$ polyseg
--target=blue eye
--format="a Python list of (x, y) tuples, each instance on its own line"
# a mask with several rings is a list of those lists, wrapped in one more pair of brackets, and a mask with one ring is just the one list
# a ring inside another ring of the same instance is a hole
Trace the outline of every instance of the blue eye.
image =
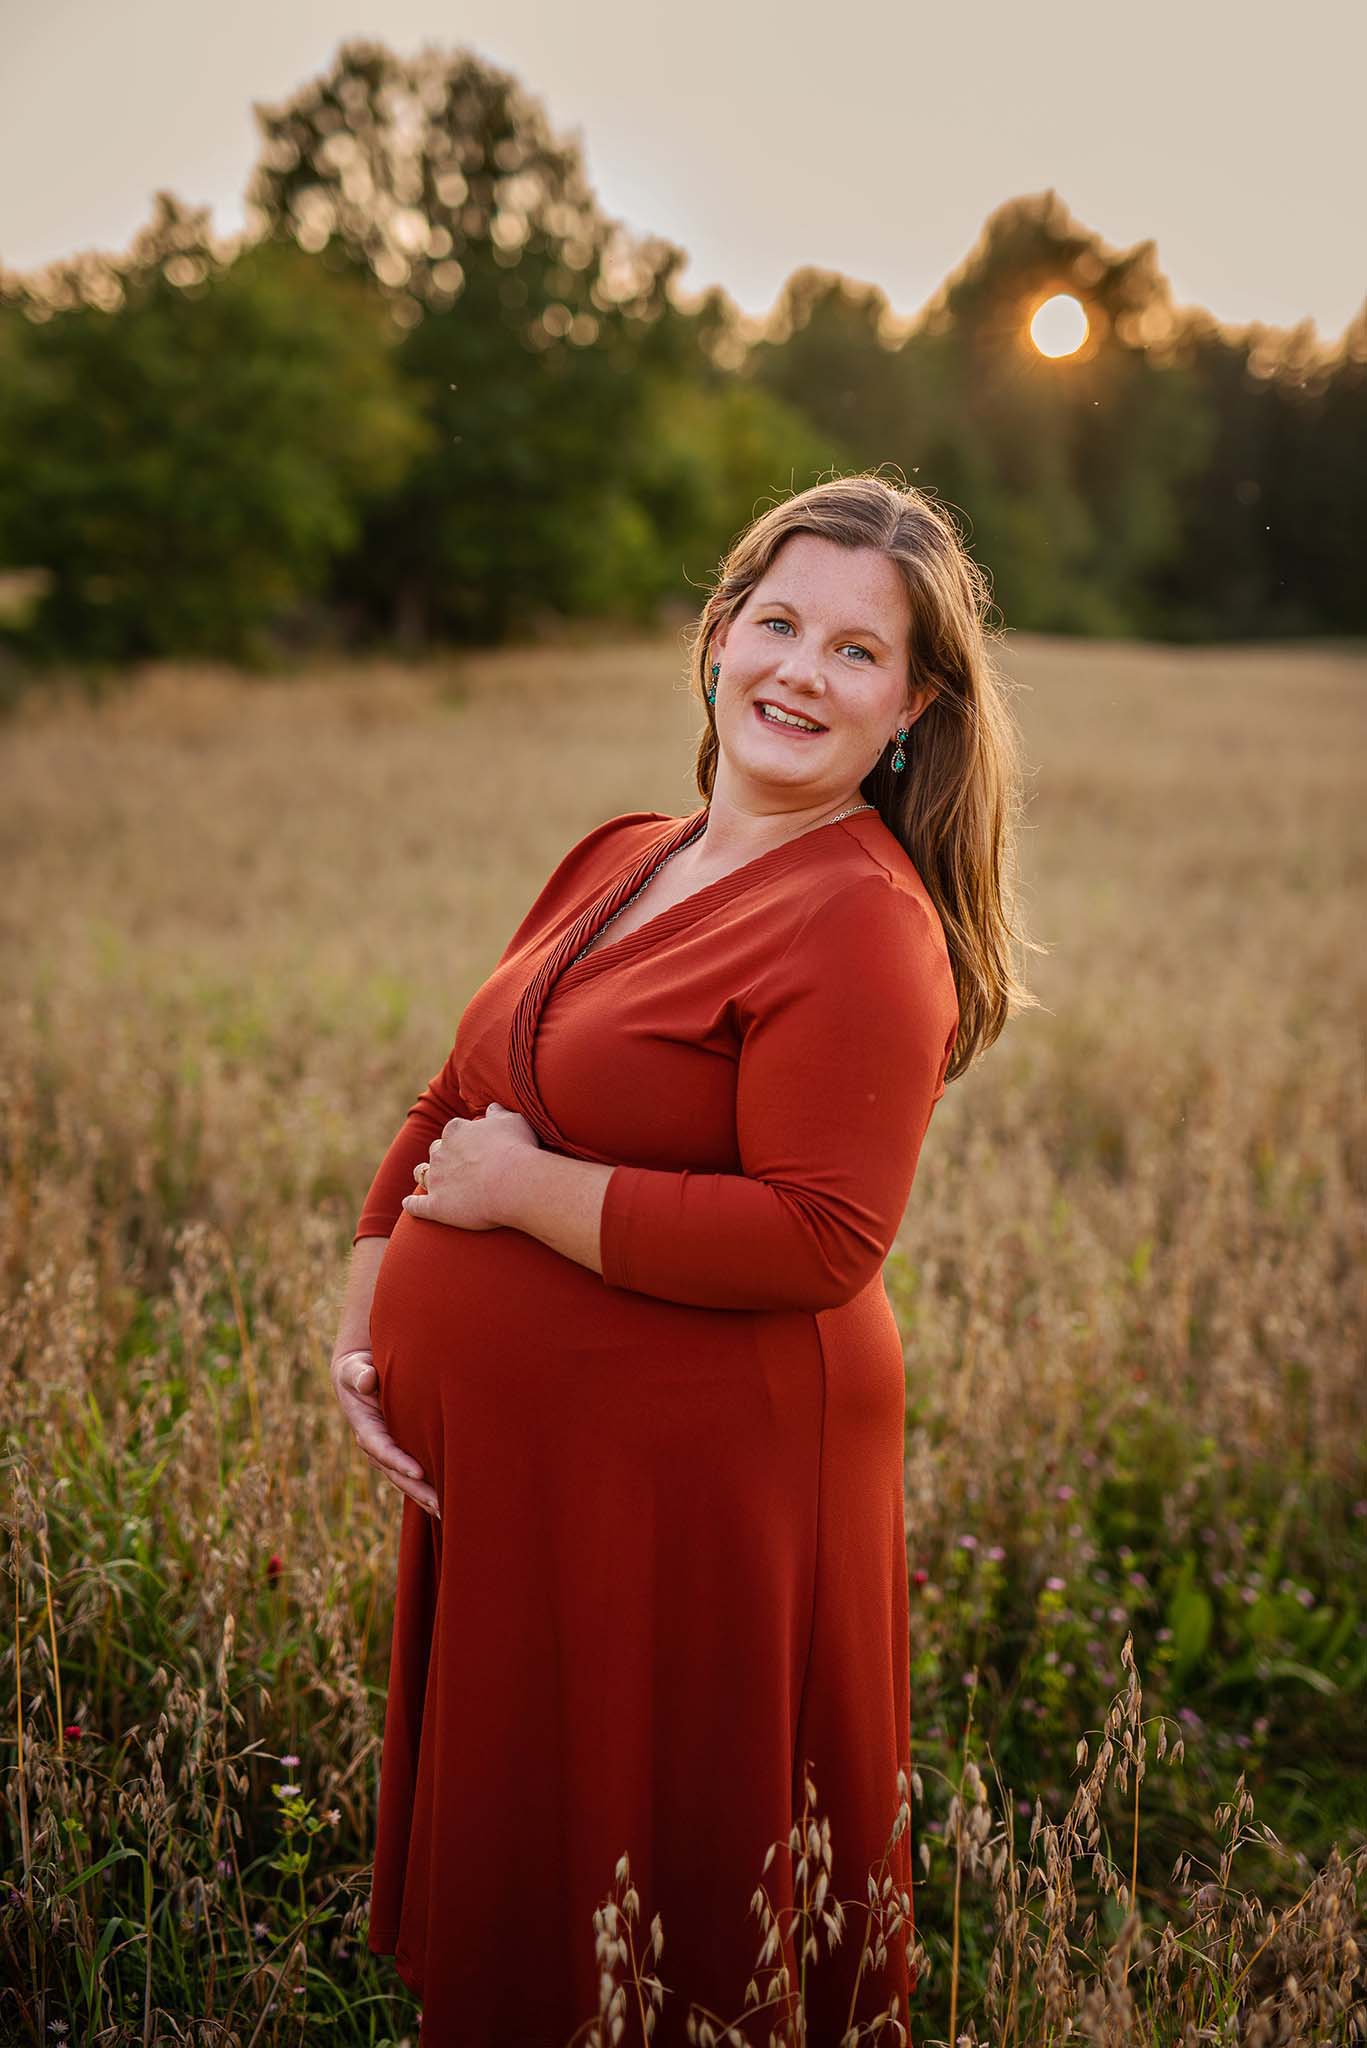
[[(789, 628), (791, 622), (776, 615), (759, 621), (763, 626), (781, 625)], [(854, 648), (871, 662), (877, 660), (872, 652), (858, 643), (849, 642), (845, 646)]]

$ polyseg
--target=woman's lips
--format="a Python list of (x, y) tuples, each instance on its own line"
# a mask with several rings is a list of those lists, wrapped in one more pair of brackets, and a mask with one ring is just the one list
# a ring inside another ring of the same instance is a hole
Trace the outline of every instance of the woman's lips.
[(776, 720), (772, 720), (766, 717), (762, 705), (757, 703), (754, 708), (756, 718), (766, 729), (806, 740), (824, 736), (825, 728), (814, 732)]

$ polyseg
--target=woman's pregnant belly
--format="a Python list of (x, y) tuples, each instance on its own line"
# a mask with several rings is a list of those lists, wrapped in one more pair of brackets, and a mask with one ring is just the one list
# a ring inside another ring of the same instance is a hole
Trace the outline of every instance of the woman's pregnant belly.
[(608, 1286), (600, 1275), (517, 1230), (467, 1231), (403, 1213), (396, 1224), (379, 1269), (369, 1321), (382, 1410), (395, 1441), (420, 1461), (437, 1489), (449, 1537), (447, 1483), (459, 1476), (460, 1493), (494, 1491), (504, 1503), (573, 1472), (584, 1499), (598, 1491), (659, 1496), (651, 1475), (670, 1474), (702, 1489), (744, 1483), (760, 1495), (776, 1480), (815, 1503), (827, 1377), (816, 1317), (805, 1311), (757, 1312), (700, 1308)]

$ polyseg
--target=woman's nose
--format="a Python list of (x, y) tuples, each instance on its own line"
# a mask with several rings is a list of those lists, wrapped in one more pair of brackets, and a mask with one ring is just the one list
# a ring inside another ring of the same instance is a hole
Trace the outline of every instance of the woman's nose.
[(824, 694), (819, 665), (814, 655), (805, 653), (799, 648), (790, 647), (777, 668), (777, 680), (795, 692), (801, 692), (811, 697)]

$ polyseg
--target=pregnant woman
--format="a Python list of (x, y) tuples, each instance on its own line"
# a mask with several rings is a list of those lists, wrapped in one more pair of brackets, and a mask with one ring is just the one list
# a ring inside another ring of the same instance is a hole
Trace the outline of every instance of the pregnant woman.
[[(694, 657), (707, 717), (695, 768), (702, 805), (683, 818), (637, 810), (599, 824), (566, 853), (460, 1018), (450, 1056), (414, 1103), (377, 1170), (359, 1218), (332, 1372), (339, 1401), (367, 1454), (404, 1494), (369, 1937), (422, 2002), (421, 2048), (559, 2048), (598, 2014), (602, 1970), (625, 1971), (594, 1931), (624, 1853), (639, 1901), (635, 1952), (666, 1992), (644, 2005), (654, 2044), (684, 2044), (690, 2004), (762, 2046), (791, 2019), (804, 1946), (792, 1912), (823, 1871), (847, 1918), (837, 1947), (818, 1915), (819, 1957), (805, 1961), (807, 2040), (825, 2048), (893, 2003), (904, 2027), (914, 1979), (907, 1788), (910, 1729), (902, 1346), (882, 1280), (934, 1102), (1000, 1031), (1014, 997), (1002, 887), (1015, 797), (1016, 735), (986, 647), (984, 583), (945, 514), (921, 493), (865, 475), (829, 481), (767, 510), (731, 549), (699, 620)], [(788, 1840), (811, 1782), (830, 1835), (803, 1872)], [(882, 1890), (883, 1945), (861, 1957), (871, 1872)], [(648, 2032), (634, 1992), (602, 2046)], [(755, 1892), (762, 1882), (778, 1928), (763, 1967)]]

